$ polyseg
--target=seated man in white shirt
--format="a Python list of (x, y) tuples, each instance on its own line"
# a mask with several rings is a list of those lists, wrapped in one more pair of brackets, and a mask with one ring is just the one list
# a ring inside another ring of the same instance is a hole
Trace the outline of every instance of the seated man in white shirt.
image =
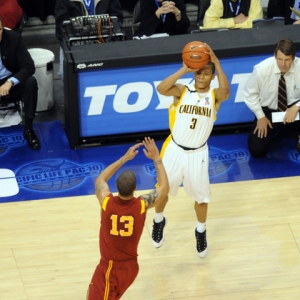
[[(277, 42), (274, 53), (274, 57), (271, 57), (254, 66), (253, 72), (250, 76), (244, 88), (243, 94), (245, 103), (255, 115), (254, 123), (248, 138), (248, 145), (251, 155), (255, 157), (262, 157), (266, 155), (271, 147), (276, 141), (280, 137), (280, 133), (290, 134), (292, 131), (297, 139), (296, 148), (300, 154), (300, 121), (294, 120), (299, 116), (300, 104), (300, 59), (296, 57), (296, 50), (293, 41), (289, 39), (283, 38)], [(285, 112), (283, 118), (282, 122), (275, 122), (272, 119), (272, 114), (279, 112)], [(285, 81), (286, 89), (285, 93), (281, 82), (279, 90), (279, 80)], [(282, 98), (286, 98), (286, 107), (280, 104), (278, 100), (282, 103)]]

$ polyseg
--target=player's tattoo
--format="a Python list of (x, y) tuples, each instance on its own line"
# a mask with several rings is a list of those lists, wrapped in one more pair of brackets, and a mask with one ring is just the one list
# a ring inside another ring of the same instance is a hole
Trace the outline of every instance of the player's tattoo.
[(96, 184), (96, 191), (100, 191), (106, 188), (107, 185), (103, 182), (99, 182), (101, 183)]
[(148, 207), (153, 204), (155, 203), (155, 201), (158, 197), (159, 196), (157, 190), (155, 189), (156, 190), (152, 190), (149, 194), (143, 195), (140, 197), (143, 198), (146, 204), (146, 207)]

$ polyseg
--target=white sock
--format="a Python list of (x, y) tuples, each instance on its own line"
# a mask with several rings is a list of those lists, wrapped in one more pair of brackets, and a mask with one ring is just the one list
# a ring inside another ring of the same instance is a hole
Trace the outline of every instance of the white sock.
[(206, 229), (206, 223), (204, 223), (198, 222), (197, 225), (197, 230), (199, 233), (203, 233)]
[(159, 223), (163, 221), (164, 215), (164, 213), (163, 212), (159, 213), (156, 213), (155, 211), (154, 219), (155, 223)]

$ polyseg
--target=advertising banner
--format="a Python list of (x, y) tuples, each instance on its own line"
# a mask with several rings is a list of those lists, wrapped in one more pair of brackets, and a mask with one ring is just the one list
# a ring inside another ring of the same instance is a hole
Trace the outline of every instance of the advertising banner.
[[(80, 132), (80, 137), (86, 137), (156, 131), (163, 130), (168, 130), (168, 108), (173, 101), (173, 97), (166, 97), (159, 94), (156, 89), (157, 85), (165, 78), (175, 72), (181, 67), (181, 63), (164, 64), (145, 66), (139, 66), (111, 69), (80, 72), (78, 74), (79, 96)], [(253, 70), (253, 66), (274, 54), (269, 54), (237, 57), (220, 59), (223, 68), (227, 76), (231, 86), (230, 98), (222, 104), (215, 125), (237, 124), (241, 123), (250, 122), (254, 119), (254, 115), (244, 103), (242, 91), (245, 83)], [(185, 84), (194, 82), (193, 73), (188, 73), (177, 82)], [(217, 75), (212, 84), (213, 88), (218, 86)]]

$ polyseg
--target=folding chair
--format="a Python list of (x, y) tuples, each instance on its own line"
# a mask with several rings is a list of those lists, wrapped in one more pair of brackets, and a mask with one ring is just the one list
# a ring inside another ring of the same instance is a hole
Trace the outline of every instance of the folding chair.
[(25, 26), (26, 26), (27, 22), (27, 15), (25, 11), (22, 12), (22, 17), (20, 21), (16, 26), (14, 29), (14, 31), (16, 31), (20, 33), (20, 35), (23, 31)]
[(0, 98), (0, 111), (5, 111), (9, 110), (16, 111), (18, 112), (22, 120), (23, 120), (23, 116), (22, 118), (23, 112), (23, 107), (21, 99), (21, 96), (12, 96), (8, 95)]
[(281, 26), (285, 25), (285, 21), (284, 17), (274, 17), (272, 18), (264, 18), (258, 19), (253, 21), (253, 28), (267, 27), (272, 26)]
[(138, 25), (141, 21), (141, 8), (140, 1), (137, 1), (135, 5), (132, 17), (132, 33), (134, 36), (134, 29), (135, 25)]
[(197, 25), (199, 26), (203, 26), (203, 22), (206, 10), (209, 8), (210, 4), (210, 0), (200, 0), (200, 2), (198, 8)]

